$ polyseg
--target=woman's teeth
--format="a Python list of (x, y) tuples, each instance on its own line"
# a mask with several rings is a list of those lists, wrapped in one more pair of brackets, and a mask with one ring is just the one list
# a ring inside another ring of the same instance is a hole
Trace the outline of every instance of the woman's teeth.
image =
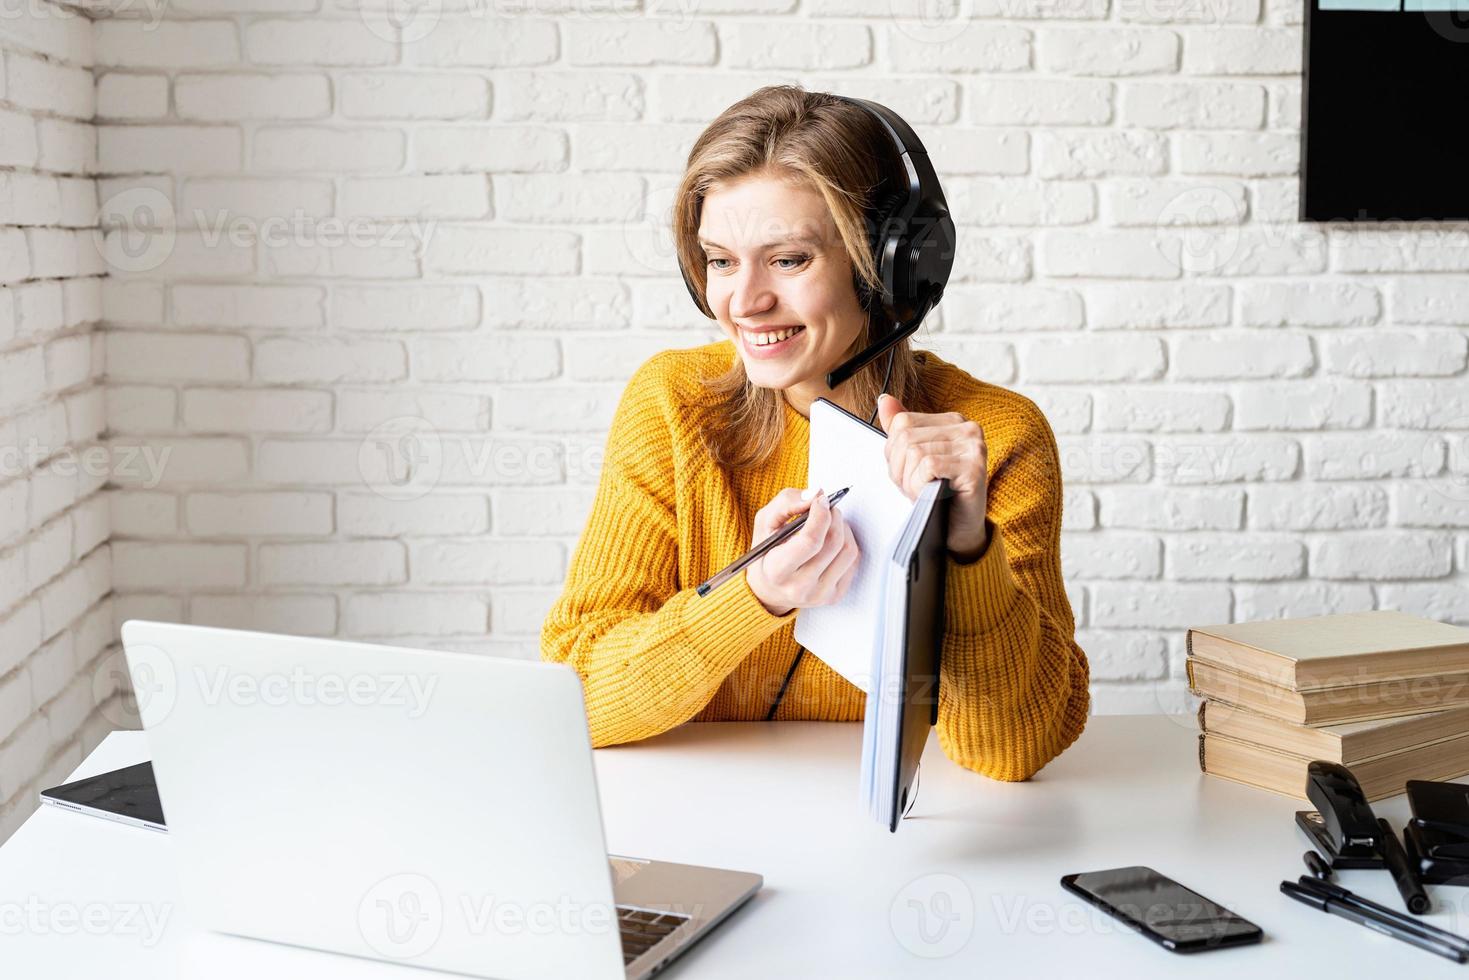
[(753, 346), (764, 346), (785, 340), (804, 329), (804, 325), (778, 331), (754, 334), (749, 335)]

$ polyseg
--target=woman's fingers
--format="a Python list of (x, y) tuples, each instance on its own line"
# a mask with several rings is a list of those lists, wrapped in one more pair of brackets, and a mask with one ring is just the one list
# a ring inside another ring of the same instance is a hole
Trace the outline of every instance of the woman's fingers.
[(850, 585), (850, 579), (854, 574), (860, 557), (855, 538), (849, 526), (843, 528), (837, 551), (821, 571), (813, 588), (817, 597), (823, 604), (836, 601), (846, 589), (842, 584), (844, 578)]
[(828, 509), (828, 525), (817, 552), (799, 566), (798, 572), (805, 573), (814, 580), (827, 567), (840, 551), (846, 531), (846, 523), (839, 513)]
[(800, 499), (802, 491), (787, 488), (756, 514), (756, 536), (760, 540), (772, 533), (792, 515), (805, 512), (808, 516), (802, 528), (762, 557), (747, 575), (758, 598), (771, 610), (828, 604), (839, 598), (846, 590), (856, 573), (859, 557), (855, 535), (839, 509), (834, 510), (823, 493), (808, 501)]
[(807, 519), (802, 528), (785, 541), (770, 551), (765, 557), (772, 575), (782, 580), (792, 575), (819, 553), (825, 541), (831, 521), (831, 510), (822, 493), (810, 502)]
[(811, 507), (811, 502), (802, 499), (802, 490), (798, 488), (784, 488), (767, 505), (759, 510), (753, 523), (755, 540), (752, 545), (772, 534), (791, 518), (806, 512)]
[(847, 568), (833, 591), (832, 602), (840, 601), (848, 591), (859, 567), (859, 557), (854, 539), (851, 544), (852, 558), (848, 563)]

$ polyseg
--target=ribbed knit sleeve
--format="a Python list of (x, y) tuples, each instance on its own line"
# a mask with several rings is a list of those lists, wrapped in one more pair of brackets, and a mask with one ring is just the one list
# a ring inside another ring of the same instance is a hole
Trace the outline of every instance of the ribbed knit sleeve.
[(999, 780), (1015, 781), (1029, 778), (1074, 741), (1087, 723), (1089, 668), (1086, 656), (1074, 639), (1074, 618), (1063, 584), (1059, 558), (1062, 488), (1058, 449), (1050, 426), (1037, 408), (1024, 425), (1026, 432), (990, 477), (986, 551), (965, 565), (950, 559), (946, 583), (946, 618), (940, 677), (938, 737), (944, 752), (958, 764)]
[(772, 616), (750, 590), (743, 573), (704, 597), (678, 582), (675, 437), (682, 420), (669, 391), (665, 355), (657, 355), (638, 370), (621, 398), (610, 431), (592, 510), (569, 567), (563, 592), (551, 609), (540, 633), (542, 659), (574, 666), (582, 681), (592, 745), (598, 747), (652, 737), (689, 720), (709, 702), (723, 681), (755, 647), (797, 615)]

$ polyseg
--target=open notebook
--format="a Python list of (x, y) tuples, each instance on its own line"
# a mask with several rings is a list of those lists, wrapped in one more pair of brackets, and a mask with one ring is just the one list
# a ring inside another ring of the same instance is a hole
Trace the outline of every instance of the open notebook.
[(859, 798), (872, 817), (893, 831), (907, 806), (919, 761), (937, 712), (939, 659), (943, 631), (948, 493), (946, 481), (932, 481), (914, 502), (909, 500), (891, 479), (884, 454), (885, 434), (822, 398), (812, 403), (808, 484), (830, 492), (845, 485), (852, 488), (837, 506), (852, 529), (861, 554), (856, 575), (841, 602), (799, 610), (794, 639), (867, 694)]

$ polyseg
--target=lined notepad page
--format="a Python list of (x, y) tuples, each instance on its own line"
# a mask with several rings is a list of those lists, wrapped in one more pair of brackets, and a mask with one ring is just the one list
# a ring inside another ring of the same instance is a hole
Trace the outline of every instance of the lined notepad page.
[(834, 605), (801, 608), (797, 614), (794, 639), (863, 691), (869, 691), (873, 649), (882, 606), (882, 568), (912, 512), (912, 503), (890, 477), (884, 451), (886, 436), (824, 401), (816, 400), (810, 408), (810, 443), (807, 487), (820, 487), (828, 495), (847, 485), (851, 490), (836, 506), (852, 529), (860, 554), (858, 570), (845, 596)]

